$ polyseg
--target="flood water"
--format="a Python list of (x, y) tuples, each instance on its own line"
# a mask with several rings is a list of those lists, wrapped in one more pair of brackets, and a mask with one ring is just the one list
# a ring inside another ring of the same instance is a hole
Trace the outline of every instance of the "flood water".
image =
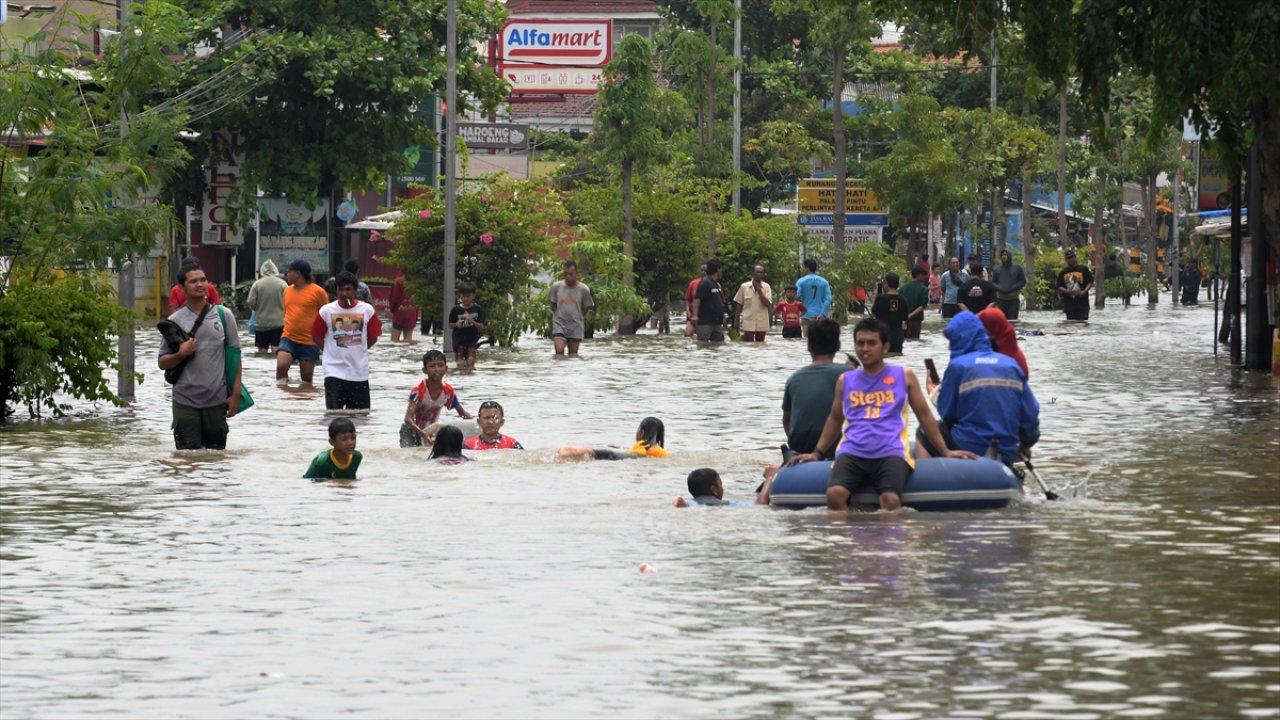
[[(547, 341), (529, 337), (518, 350), (483, 349), (476, 374), (450, 377), (467, 409), (498, 399), (526, 452), (470, 453), (477, 461), (449, 468), (426, 463), (426, 451), (397, 448), (397, 430), (429, 340), (412, 347), (379, 344), (374, 350), (373, 413), (358, 420), (362, 479), (347, 486), (301, 480), (310, 457), (328, 446), (322, 392), (275, 386), (272, 359), (247, 354), (245, 378), (259, 405), (233, 421), (227, 453), (173, 451), (167, 387), (150, 371), (134, 409), (84, 408), (72, 418), (0, 429), (0, 715), (7, 717), (566, 717), (1078, 718), (1263, 718), (1280, 716), (1280, 383), (1267, 375), (1233, 373), (1211, 355), (1212, 307), (1171, 308), (1166, 294), (1158, 310), (1112, 305), (1087, 325), (1068, 325), (1055, 313), (1025, 313), (1022, 326), (1047, 333), (1022, 341), (1043, 413), (1037, 468), (1067, 499), (1050, 503), (1032, 491), (1018, 507), (989, 512), (830, 515), (825, 511), (670, 507), (693, 467), (718, 467), (729, 497), (747, 499), (782, 439), (779, 404), (786, 376), (808, 360), (801, 342), (695, 349), (677, 337), (602, 338), (584, 343), (585, 361), (554, 362)], [(651, 413), (665, 420), (670, 459), (564, 465), (550, 461), (558, 444), (628, 447), (639, 419)], [(902, 360), (922, 373), (923, 357), (948, 358), (936, 313)], [(156, 340), (144, 329), (138, 367), (152, 367)]]

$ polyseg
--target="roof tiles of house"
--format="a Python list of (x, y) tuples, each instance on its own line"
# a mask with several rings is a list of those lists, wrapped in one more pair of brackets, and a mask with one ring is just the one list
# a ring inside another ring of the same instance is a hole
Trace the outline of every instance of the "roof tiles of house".
[(523, 102), (512, 102), (510, 106), (510, 113), (513, 118), (558, 117), (576, 117), (589, 118), (593, 116), (598, 104), (598, 99), (595, 95), (577, 94), (565, 94), (562, 99), (547, 101)]
[(656, 3), (651, 0), (507, 0), (506, 7), (510, 15), (532, 15), (540, 13), (604, 13), (624, 16), (629, 13), (657, 13)]

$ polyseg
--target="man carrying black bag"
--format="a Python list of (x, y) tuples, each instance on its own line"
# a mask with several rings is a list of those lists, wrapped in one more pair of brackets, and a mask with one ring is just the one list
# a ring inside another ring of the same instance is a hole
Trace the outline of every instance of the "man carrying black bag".
[(186, 303), (170, 316), (159, 328), (166, 339), (158, 353), (158, 367), (166, 372), (166, 380), (172, 384), (173, 432), (177, 449), (224, 449), (228, 432), (227, 418), (235, 415), (239, 406), (241, 393), (241, 368), (237, 363), (232, 381), (228, 383), (225, 352), (228, 347), (239, 348), (238, 334), (233, 314), (220, 312), (206, 301), (208, 285), (204, 272), (198, 267), (184, 267), (179, 273), (178, 280), (186, 294)]

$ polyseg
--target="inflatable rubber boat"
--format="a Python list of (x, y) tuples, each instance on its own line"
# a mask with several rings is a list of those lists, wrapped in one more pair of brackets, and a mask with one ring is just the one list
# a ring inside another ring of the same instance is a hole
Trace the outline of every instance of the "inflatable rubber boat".
[[(906, 483), (902, 498), (903, 505), (922, 511), (974, 510), (1005, 507), (1024, 494), (1019, 478), (1005, 464), (989, 459), (970, 460), (947, 458), (917, 459), (915, 469)], [(826, 506), (826, 491), (831, 462), (819, 461), (801, 464), (781, 469), (773, 481), (770, 505), (777, 507), (798, 508)], [(855, 493), (850, 505), (874, 507), (879, 505), (873, 489)]]

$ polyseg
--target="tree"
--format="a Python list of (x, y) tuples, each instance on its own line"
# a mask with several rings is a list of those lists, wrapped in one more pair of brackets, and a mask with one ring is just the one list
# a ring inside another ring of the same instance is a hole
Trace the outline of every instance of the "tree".
[[(106, 267), (146, 253), (172, 213), (153, 194), (188, 157), (177, 137), (183, 118), (180, 113), (141, 113), (141, 100), (152, 88), (172, 88), (176, 69), (165, 53), (184, 42), (185, 16), (176, 6), (156, 0), (137, 7), (130, 21), (138, 33), (122, 33), (103, 45), (106, 61), (82, 70), (70, 53), (52, 48), (51, 37), (69, 23), (65, 5), (46, 30), (20, 41), (0, 35), (0, 125), (20, 148), (34, 142), (44, 146), (31, 157), (0, 154), (0, 236), (6, 261), (0, 264), (0, 423), (23, 405), (32, 417), (47, 409), (58, 415), (69, 407), (58, 396), (120, 403), (103, 372), (116, 358), (111, 337), (133, 319), (129, 311), (119, 307), (105, 279)], [(128, 114), (128, 133), (120, 133), (120, 115)], [(82, 26), (83, 37), (94, 30)]]
[[(633, 178), (637, 170), (643, 171), (648, 164), (662, 159), (668, 152), (657, 127), (658, 115), (657, 109), (658, 89), (653, 76), (653, 46), (645, 37), (633, 34), (623, 38), (614, 57), (605, 68), (596, 117), (597, 130), (602, 134), (604, 159), (620, 165), (623, 225), (622, 237), (624, 254), (634, 258)], [(628, 260), (623, 265), (623, 281), (630, 289), (635, 286), (632, 262)], [(618, 331), (623, 334), (635, 334), (634, 318), (624, 317), (620, 320)]]
[(829, 144), (810, 135), (801, 123), (789, 120), (771, 120), (760, 125), (753, 136), (744, 143), (743, 150), (747, 160), (767, 183), (766, 197), (770, 207), (781, 195), (781, 185), (788, 180), (796, 180), (807, 171), (813, 161), (823, 161), (831, 159), (831, 148)]
[[(305, 203), (341, 188), (374, 188), (405, 167), (404, 147), (436, 145), (433, 133), (413, 110), (444, 85), (445, 10), (443, 3), (378, 0), (352, 5), (331, 5), (322, 10), (303, 0), (270, 0), (248, 3), (213, 0), (187, 0), (199, 38), (213, 50), (206, 58), (190, 57), (184, 65), (199, 141), (186, 187), (201, 191), (200, 164), (213, 153), (212, 139), (218, 130), (235, 129), (245, 150), (236, 200), (241, 209), (255, 208), (257, 191)], [(478, 49), (497, 32), (506, 13), (500, 5), (483, 0), (459, 0), (457, 41), (460, 111), (473, 103), (492, 108), (506, 96), (506, 84), (487, 67)]]
[[(523, 331), (542, 323), (545, 297), (535, 292), (538, 267), (552, 262), (551, 239), (564, 231), (566, 217), (560, 196), (542, 181), (518, 181), (502, 175), (486, 176), (475, 191), (457, 196), (458, 281), (475, 282), (478, 301), (488, 314), (489, 335), (500, 345), (513, 345)], [(441, 307), (440, 295), (444, 229), (444, 197), (440, 194), (409, 199), (398, 207), (405, 214), (388, 233), (394, 242), (388, 263), (406, 272), (407, 285), (418, 307)]]
[(896, 138), (886, 153), (867, 163), (865, 175), (867, 184), (883, 202), (905, 217), (909, 227), (914, 227), (933, 213), (949, 213), (972, 202), (971, 189), (966, 187), (965, 173), (936, 100), (926, 96), (910, 95), (901, 99), (896, 110), (888, 114), (888, 124)]

